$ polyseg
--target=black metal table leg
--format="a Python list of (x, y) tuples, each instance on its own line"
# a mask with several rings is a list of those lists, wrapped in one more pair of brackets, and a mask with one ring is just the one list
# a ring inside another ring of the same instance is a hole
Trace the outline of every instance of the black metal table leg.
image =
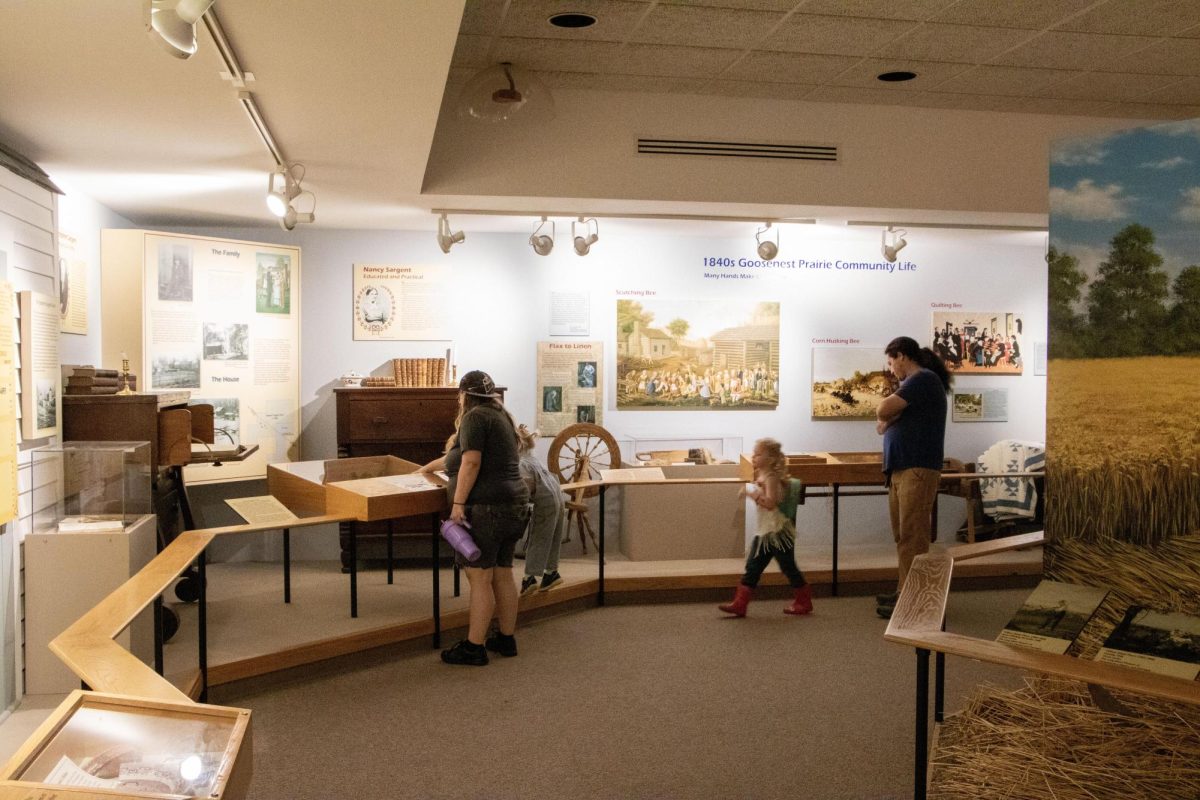
[(206, 575), (206, 550), (202, 550), (197, 559), (197, 567), (199, 578), (198, 616), (198, 655), (201, 684), (199, 702), (207, 702), (208, 694), (207, 630), (206, 608), (207, 602)]
[[(934, 704), (934, 721), (941, 724), (944, 720), (945, 678), (945, 653), (938, 651), (935, 656), (935, 674), (934, 683), (935, 687)], [(940, 628), (944, 632), (946, 628), (945, 617)]]
[(154, 668), (156, 673), (160, 676), (164, 674), (163, 625), (163, 605), (161, 595), (155, 597), (153, 605), (154, 647)]
[(357, 522), (352, 520), (349, 524), (350, 536), (350, 607), (352, 618), (357, 618), (358, 614), (357, 601)]
[(599, 491), (598, 531), (598, 588), (597, 603), (600, 607), (605, 605), (604, 571), (605, 565), (605, 485), (601, 484)]
[(839, 566), (838, 562), (839, 552), (839, 484), (835, 483), (832, 486), (832, 561), (831, 596), (837, 597), (839, 592)]
[(387, 544), (387, 585), (393, 585), (394, 570), (393, 563), (394, 520), (389, 519), (387, 523), (388, 527), (386, 540)]
[(457, 597), (461, 596), (460, 576), (461, 572), (460, 568), (456, 560), (453, 565), (453, 596)]
[(290, 557), (290, 528), (284, 528), (282, 532), (283, 536), (283, 566), (284, 588), (284, 603), (291, 603), (291, 580)]
[(438, 514), (434, 513), (430, 515), (432, 551), (431, 556), (432, 566), (433, 620), (434, 628), (432, 640), (432, 648), (439, 648), (441, 644), (440, 597), (440, 551)]
[(929, 650), (916, 648), (917, 659), (914, 758), (914, 800), (925, 800), (926, 794), (928, 759), (928, 740)]
[(189, 496), (184, 478), (183, 466), (177, 465), (170, 468), (178, 488), (180, 510), (184, 523), (184, 530), (195, 530), (196, 526), (194, 522)]

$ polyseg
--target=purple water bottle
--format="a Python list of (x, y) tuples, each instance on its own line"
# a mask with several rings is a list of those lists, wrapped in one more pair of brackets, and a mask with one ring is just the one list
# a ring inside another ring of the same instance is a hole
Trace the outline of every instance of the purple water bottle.
[(467, 523), (459, 524), (450, 519), (446, 519), (441, 524), (441, 534), (454, 550), (460, 554), (469, 562), (475, 561), (480, 555), (480, 551), (467, 529), (470, 525)]

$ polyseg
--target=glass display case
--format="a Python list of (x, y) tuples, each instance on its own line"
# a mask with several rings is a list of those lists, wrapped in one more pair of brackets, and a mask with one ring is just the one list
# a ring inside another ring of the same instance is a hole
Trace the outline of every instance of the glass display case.
[(683, 436), (674, 438), (658, 437), (649, 438), (635, 437), (617, 441), (626, 467), (644, 466), (662, 466), (686, 464), (696, 464), (700, 465), (736, 463), (742, 448), (742, 437), (696, 437)]
[(34, 504), (33, 533), (75, 533), (120, 531), (152, 511), (151, 486), (152, 473), (150, 442), (69, 441), (32, 450), (31, 464)]
[(33, 746), (10, 762), (3, 778), (32, 784), (94, 788), (117, 792), (123, 797), (168, 795), (227, 799), (243, 796), (248, 771), (250, 711), (218, 706), (162, 702), (75, 690), (31, 740)]

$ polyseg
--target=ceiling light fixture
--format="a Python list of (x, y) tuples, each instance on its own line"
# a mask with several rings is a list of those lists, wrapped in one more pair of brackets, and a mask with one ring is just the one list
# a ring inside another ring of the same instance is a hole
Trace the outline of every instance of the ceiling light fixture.
[[(905, 237), (908, 231), (902, 230), (895, 230), (892, 226), (888, 226), (882, 233), (882, 245), (881, 250), (884, 257), (889, 263), (897, 260), (898, 254), (907, 244)], [(892, 241), (889, 245), (889, 233), (892, 237)]]
[(551, 221), (551, 235), (539, 234), (539, 232), (547, 222), (547, 216), (542, 216), (540, 221), (531, 235), (529, 241), (530, 245), (537, 255), (548, 256), (552, 250), (554, 245), (555, 223)]
[(158, 40), (171, 55), (181, 59), (189, 59), (197, 50), (195, 26), (213, 4), (215, 0), (146, 0), (146, 24), (147, 30), (157, 35)]
[[(572, 232), (574, 249), (577, 255), (584, 256), (588, 255), (591, 246), (595, 244), (598, 240), (598, 224), (595, 218), (584, 219), (581, 215), (576, 222), (572, 221)], [(577, 225), (583, 225), (586, 236), (577, 233)]]
[(465, 235), (463, 231), (452, 232), (448, 220), (447, 216), (444, 212), (439, 219), (437, 238), (438, 244), (443, 253), (449, 254), (450, 250), (453, 245), (461, 243), (465, 240)]
[[(293, 230), (297, 223), (312, 223), (315, 219), (315, 195), (311, 192), (302, 189), (301, 184), (305, 169), (301, 163), (289, 165), (280, 165), (278, 169), (269, 174), (268, 192), (266, 196), (266, 203), (270, 213), (279, 218), (281, 226), (286, 230)], [(305, 213), (297, 210), (295, 200), (303, 197), (311, 198), (311, 209)]]
[(768, 261), (772, 260), (778, 255), (779, 247), (779, 229), (775, 228), (775, 241), (768, 240), (762, 241), (761, 236), (771, 230), (772, 222), (766, 222), (764, 227), (758, 230), (756, 234), (757, 250), (759, 255), (763, 260)]
[(541, 121), (546, 121), (554, 117), (554, 103), (549, 91), (542, 82), (532, 74), (508, 62), (503, 62), (482, 70), (465, 85), (459, 96), (458, 102), (460, 116), (490, 122), (498, 122), (510, 119), (519, 114), (527, 118), (536, 117)]
[(576, 12), (568, 12), (554, 14), (548, 18), (548, 22), (552, 25), (557, 27), (569, 29), (578, 29), (592, 26), (597, 23), (597, 18), (589, 14)]

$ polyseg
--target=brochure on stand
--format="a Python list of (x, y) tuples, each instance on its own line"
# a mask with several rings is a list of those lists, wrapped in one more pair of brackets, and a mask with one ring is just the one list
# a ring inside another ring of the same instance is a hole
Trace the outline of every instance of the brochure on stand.
[(1188, 680), (1195, 680), (1200, 672), (1200, 617), (1182, 613), (1159, 613), (1135, 604), (1128, 609), (1123, 620), (1108, 638), (1095, 657), (1097, 661), (1142, 669)]
[(1108, 594), (1108, 590), (1047, 580), (1042, 580), (997, 637), (998, 642), (1062, 655), (1083, 629)]

